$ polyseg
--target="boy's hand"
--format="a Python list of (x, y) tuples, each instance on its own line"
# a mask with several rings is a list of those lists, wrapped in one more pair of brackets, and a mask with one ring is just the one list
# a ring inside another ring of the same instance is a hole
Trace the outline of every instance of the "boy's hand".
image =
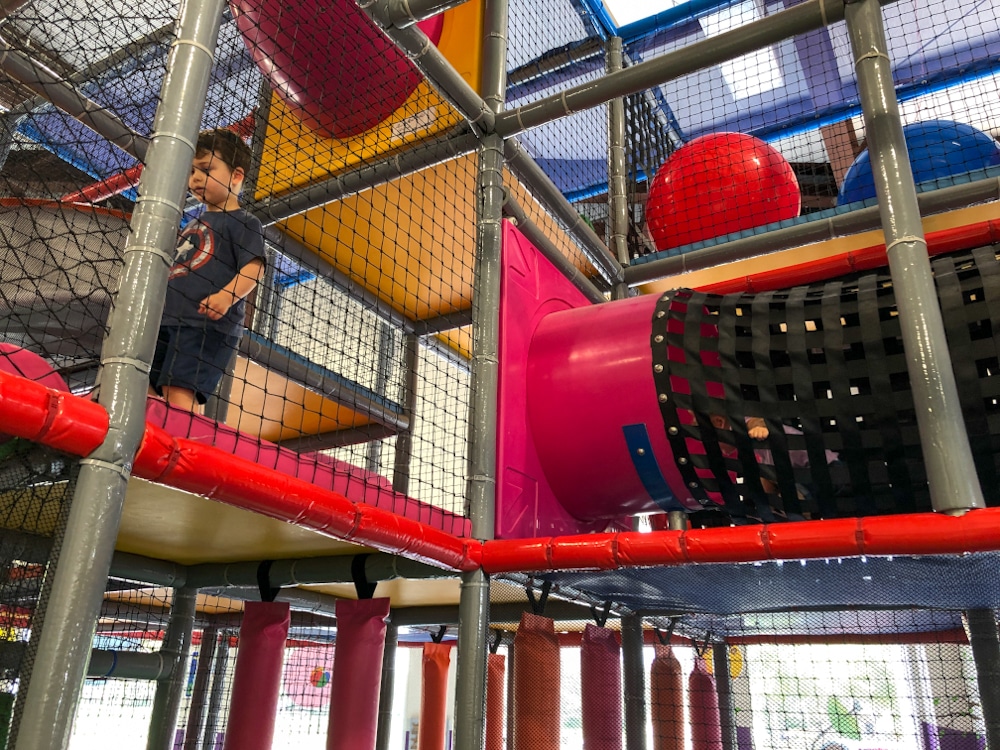
[(232, 293), (223, 290), (208, 296), (199, 302), (198, 313), (206, 316), (211, 320), (218, 320), (225, 316), (235, 301)]
[(746, 422), (748, 430), (748, 434), (751, 439), (760, 440), (766, 440), (769, 435), (769, 431), (763, 418), (753, 417), (751, 418), (747, 418)]

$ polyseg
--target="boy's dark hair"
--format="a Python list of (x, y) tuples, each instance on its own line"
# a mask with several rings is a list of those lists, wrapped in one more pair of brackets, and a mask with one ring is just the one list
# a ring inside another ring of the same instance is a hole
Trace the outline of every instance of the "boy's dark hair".
[(214, 152), (232, 169), (242, 168), (246, 173), (250, 169), (252, 158), (251, 151), (244, 141), (234, 132), (225, 128), (216, 128), (201, 132), (196, 143), (195, 155), (197, 159), (205, 154)]

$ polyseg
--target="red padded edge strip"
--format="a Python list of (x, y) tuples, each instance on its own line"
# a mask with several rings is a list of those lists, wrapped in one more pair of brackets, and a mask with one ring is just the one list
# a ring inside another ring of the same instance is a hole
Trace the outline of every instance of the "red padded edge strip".
[[(211, 446), (172, 436), (149, 422), (133, 467), (134, 475), (339, 538), (457, 570), (468, 571), (479, 567), (480, 542), (464, 539), (425, 524), (349, 500), (343, 496), (264, 467)], [(0, 372), (0, 429), (7, 434), (31, 440), (77, 456), (87, 456), (101, 444), (108, 431), (108, 414), (99, 404), (46, 387), (26, 379)]]
[(748, 526), (681, 531), (625, 532), (524, 540), (499, 540), (483, 542), (482, 565), (486, 573), (608, 569), (651, 566), (671, 566), (689, 563), (731, 563), (786, 559), (801, 559), (873, 555), (959, 554), (1000, 549), (1000, 508), (972, 510), (960, 518), (930, 513), (789, 523), (764, 526)]
[(36, 382), (7, 373), (0, 372), (0, 432), (37, 442), (76, 456), (86, 456), (100, 445), (108, 431), (109, 420), (106, 411), (98, 404), (60, 391), (48, 388)]

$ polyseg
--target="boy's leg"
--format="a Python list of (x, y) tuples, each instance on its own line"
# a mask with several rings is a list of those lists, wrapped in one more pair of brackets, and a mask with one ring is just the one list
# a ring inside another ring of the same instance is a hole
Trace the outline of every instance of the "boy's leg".
[(203, 413), (203, 407), (198, 402), (195, 391), (182, 387), (165, 385), (161, 387), (164, 398), (170, 405), (199, 414)]

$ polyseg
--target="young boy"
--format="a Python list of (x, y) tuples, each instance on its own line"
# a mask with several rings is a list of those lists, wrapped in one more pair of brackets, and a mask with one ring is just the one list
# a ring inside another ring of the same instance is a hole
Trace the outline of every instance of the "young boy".
[(265, 261), (262, 228), (259, 221), (240, 208), (239, 194), (252, 157), (249, 147), (234, 133), (223, 128), (202, 132), (197, 142), (188, 188), (205, 206), (205, 211), (199, 219), (188, 224), (181, 234), (176, 259), (170, 273), (162, 320), (150, 373), (150, 388), (172, 405), (198, 413), (223, 376), (242, 335), (246, 297), (254, 290), (264, 271)]

